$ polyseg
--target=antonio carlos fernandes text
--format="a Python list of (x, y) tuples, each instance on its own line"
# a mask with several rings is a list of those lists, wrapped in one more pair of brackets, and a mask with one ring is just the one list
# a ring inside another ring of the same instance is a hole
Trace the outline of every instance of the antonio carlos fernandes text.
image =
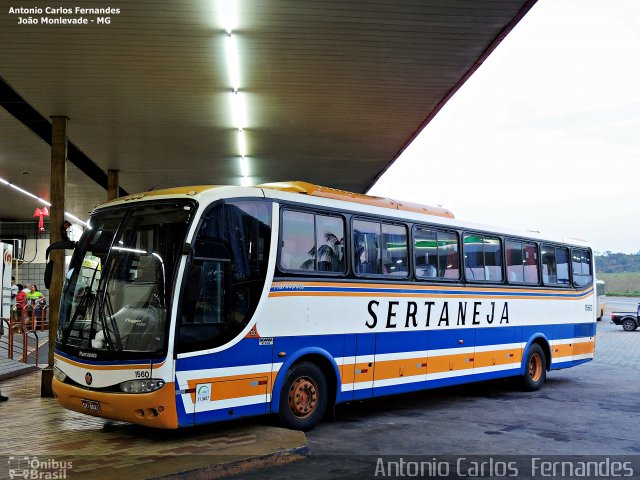
[(630, 461), (612, 461), (608, 458), (599, 461), (579, 460), (568, 461), (558, 460), (546, 460), (540, 457), (532, 457), (529, 465), (525, 462), (499, 460), (491, 458), (481, 460), (477, 458), (473, 460), (466, 457), (459, 457), (455, 462), (455, 472), (453, 462), (433, 458), (429, 461), (408, 461), (401, 457), (398, 461), (386, 461), (382, 458), (377, 459), (374, 476), (395, 478), (402, 477), (462, 477), (489, 478), (518, 477), (521, 473), (540, 478), (608, 478), (631, 477), (635, 474)]

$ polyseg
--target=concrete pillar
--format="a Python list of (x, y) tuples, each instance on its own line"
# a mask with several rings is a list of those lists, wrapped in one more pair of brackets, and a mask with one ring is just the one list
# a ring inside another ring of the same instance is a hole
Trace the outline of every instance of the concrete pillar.
[[(51, 243), (62, 241), (62, 232), (61, 227), (64, 221), (66, 189), (67, 132), (67, 124), (68, 118), (64, 116), (52, 116), (52, 135), (51, 158), (50, 209), (50, 239)], [(41, 396), (53, 396), (51, 389), (51, 381), (53, 376), (54, 346), (57, 330), (64, 277), (65, 250), (53, 250), (50, 254), (50, 258), (54, 263), (49, 291), (49, 336), (48, 367), (42, 373)]]
[(108, 169), (108, 183), (107, 200), (109, 201), (114, 199), (118, 197), (119, 187), (119, 170)]

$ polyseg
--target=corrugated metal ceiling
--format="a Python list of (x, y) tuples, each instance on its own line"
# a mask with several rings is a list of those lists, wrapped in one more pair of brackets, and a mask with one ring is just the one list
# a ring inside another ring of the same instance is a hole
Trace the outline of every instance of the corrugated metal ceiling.
[[(535, 2), (526, 0), (348, 1), (238, 0), (236, 29), (242, 95), (246, 95), (246, 132), (250, 178), (253, 183), (298, 179), (364, 193), (440, 107)], [(94, 0), (78, 0), (68, 6), (121, 8), (108, 25), (67, 26), (17, 25), (17, 16), (6, 13), (13, 4), (3, 0), (0, 15), (0, 77), (45, 118), (55, 115), (69, 116), (69, 139), (101, 169), (120, 169), (120, 185), (129, 192), (191, 184), (240, 184), (241, 178), (237, 141), (231, 110), (231, 88), (226, 65), (225, 34), (218, 6), (225, 3), (195, 0), (164, 2), (143, 0), (100, 5)], [(0, 176), (48, 199), (49, 146), (9, 113), (0, 109)], [(106, 192), (71, 164), (67, 210), (82, 218), (96, 202), (106, 199)], [(36, 205), (1, 186), (0, 219), (30, 218)], [(20, 2), (20, 6), (46, 6), (40, 2)]]

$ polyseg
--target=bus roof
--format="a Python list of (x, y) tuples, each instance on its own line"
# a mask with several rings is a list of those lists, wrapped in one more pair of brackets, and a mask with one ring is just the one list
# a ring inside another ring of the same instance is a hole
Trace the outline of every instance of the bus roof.
[[(285, 181), (287, 182), (268, 183), (259, 185), (255, 187), (289, 192), (362, 204), (443, 217), (454, 219), (453, 213), (445, 208), (424, 205), (408, 202), (402, 202), (387, 198), (372, 196), (350, 192), (317, 185), (302, 181)], [(100, 205), (100, 207), (117, 202), (135, 200), (157, 196), (190, 195), (195, 195), (211, 189), (224, 187), (220, 185), (201, 185), (193, 186), (178, 187), (151, 191), (125, 196)]]
[(379, 197), (355, 193), (337, 189), (317, 185), (301, 181), (288, 181), (286, 182), (269, 183), (258, 185), (258, 187), (308, 195), (313, 196), (333, 199), (369, 205), (413, 212), (450, 218), (455, 218), (452, 212), (441, 207), (436, 207), (407, 202), (402, 202), (388, 198)]
[(408, 213), (402, 217), (418, 219), (418, 215), (426, 215), (431, 216), (433, 222), (453, 228), (460, 227), (470, 230), (491, 232), (535, 240), (589, 247), (587, 242), (581, 239), (569, 238), (555, 234), (543, 234), (536, 230), (517, 230), (510, 228), (493, 225), (487, 225), (456, 219), (451, 211), (443, 208), (398, 201), (392, 199), (361, 194), (325, 187), (301, 181), (285, 181), (287, 182), (268, 183), (248, 187), (225, 185), (204, 185), (177, 187), (138, 193), (119, 198), (96, 206), (94, 210), (114, 205), (161, 197), (169, 198), (184, 197), (191, 197), (198, 198), (209, 193), (216, 195), (215, 190), (226, 190), (220, 195), (255, 195), (292, 200), (299, 195), (308, 199), (299, 198), (301, 202), (310, 202), (316, 204), (322, 204), (325, 200), (343, 202), (342, 209), (349, 203), (363, 205), (362, 210), (372, 212), (377, 208), (383, 208)]

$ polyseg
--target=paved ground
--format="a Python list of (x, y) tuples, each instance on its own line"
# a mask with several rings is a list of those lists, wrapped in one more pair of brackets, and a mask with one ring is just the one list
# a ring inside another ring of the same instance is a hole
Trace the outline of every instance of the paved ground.
[(260, 422), (239, 422), (181, 431), (163, 431), (148, 429), (120, 422), (108, 421), (62, 409), (54, 399), (40, 399), (40, 372), (21, 376), (1, 383), (2, 393), (10, 397), (9, 401), (0, 404), (0, 479), (10, 478), (13, 472), (15, 478), (59, 478), (100, 480), (204, 478), (216, 478), (249, 469), (282, 464), (303, 459), (308, 452), (304, 433), (274, 427)]

